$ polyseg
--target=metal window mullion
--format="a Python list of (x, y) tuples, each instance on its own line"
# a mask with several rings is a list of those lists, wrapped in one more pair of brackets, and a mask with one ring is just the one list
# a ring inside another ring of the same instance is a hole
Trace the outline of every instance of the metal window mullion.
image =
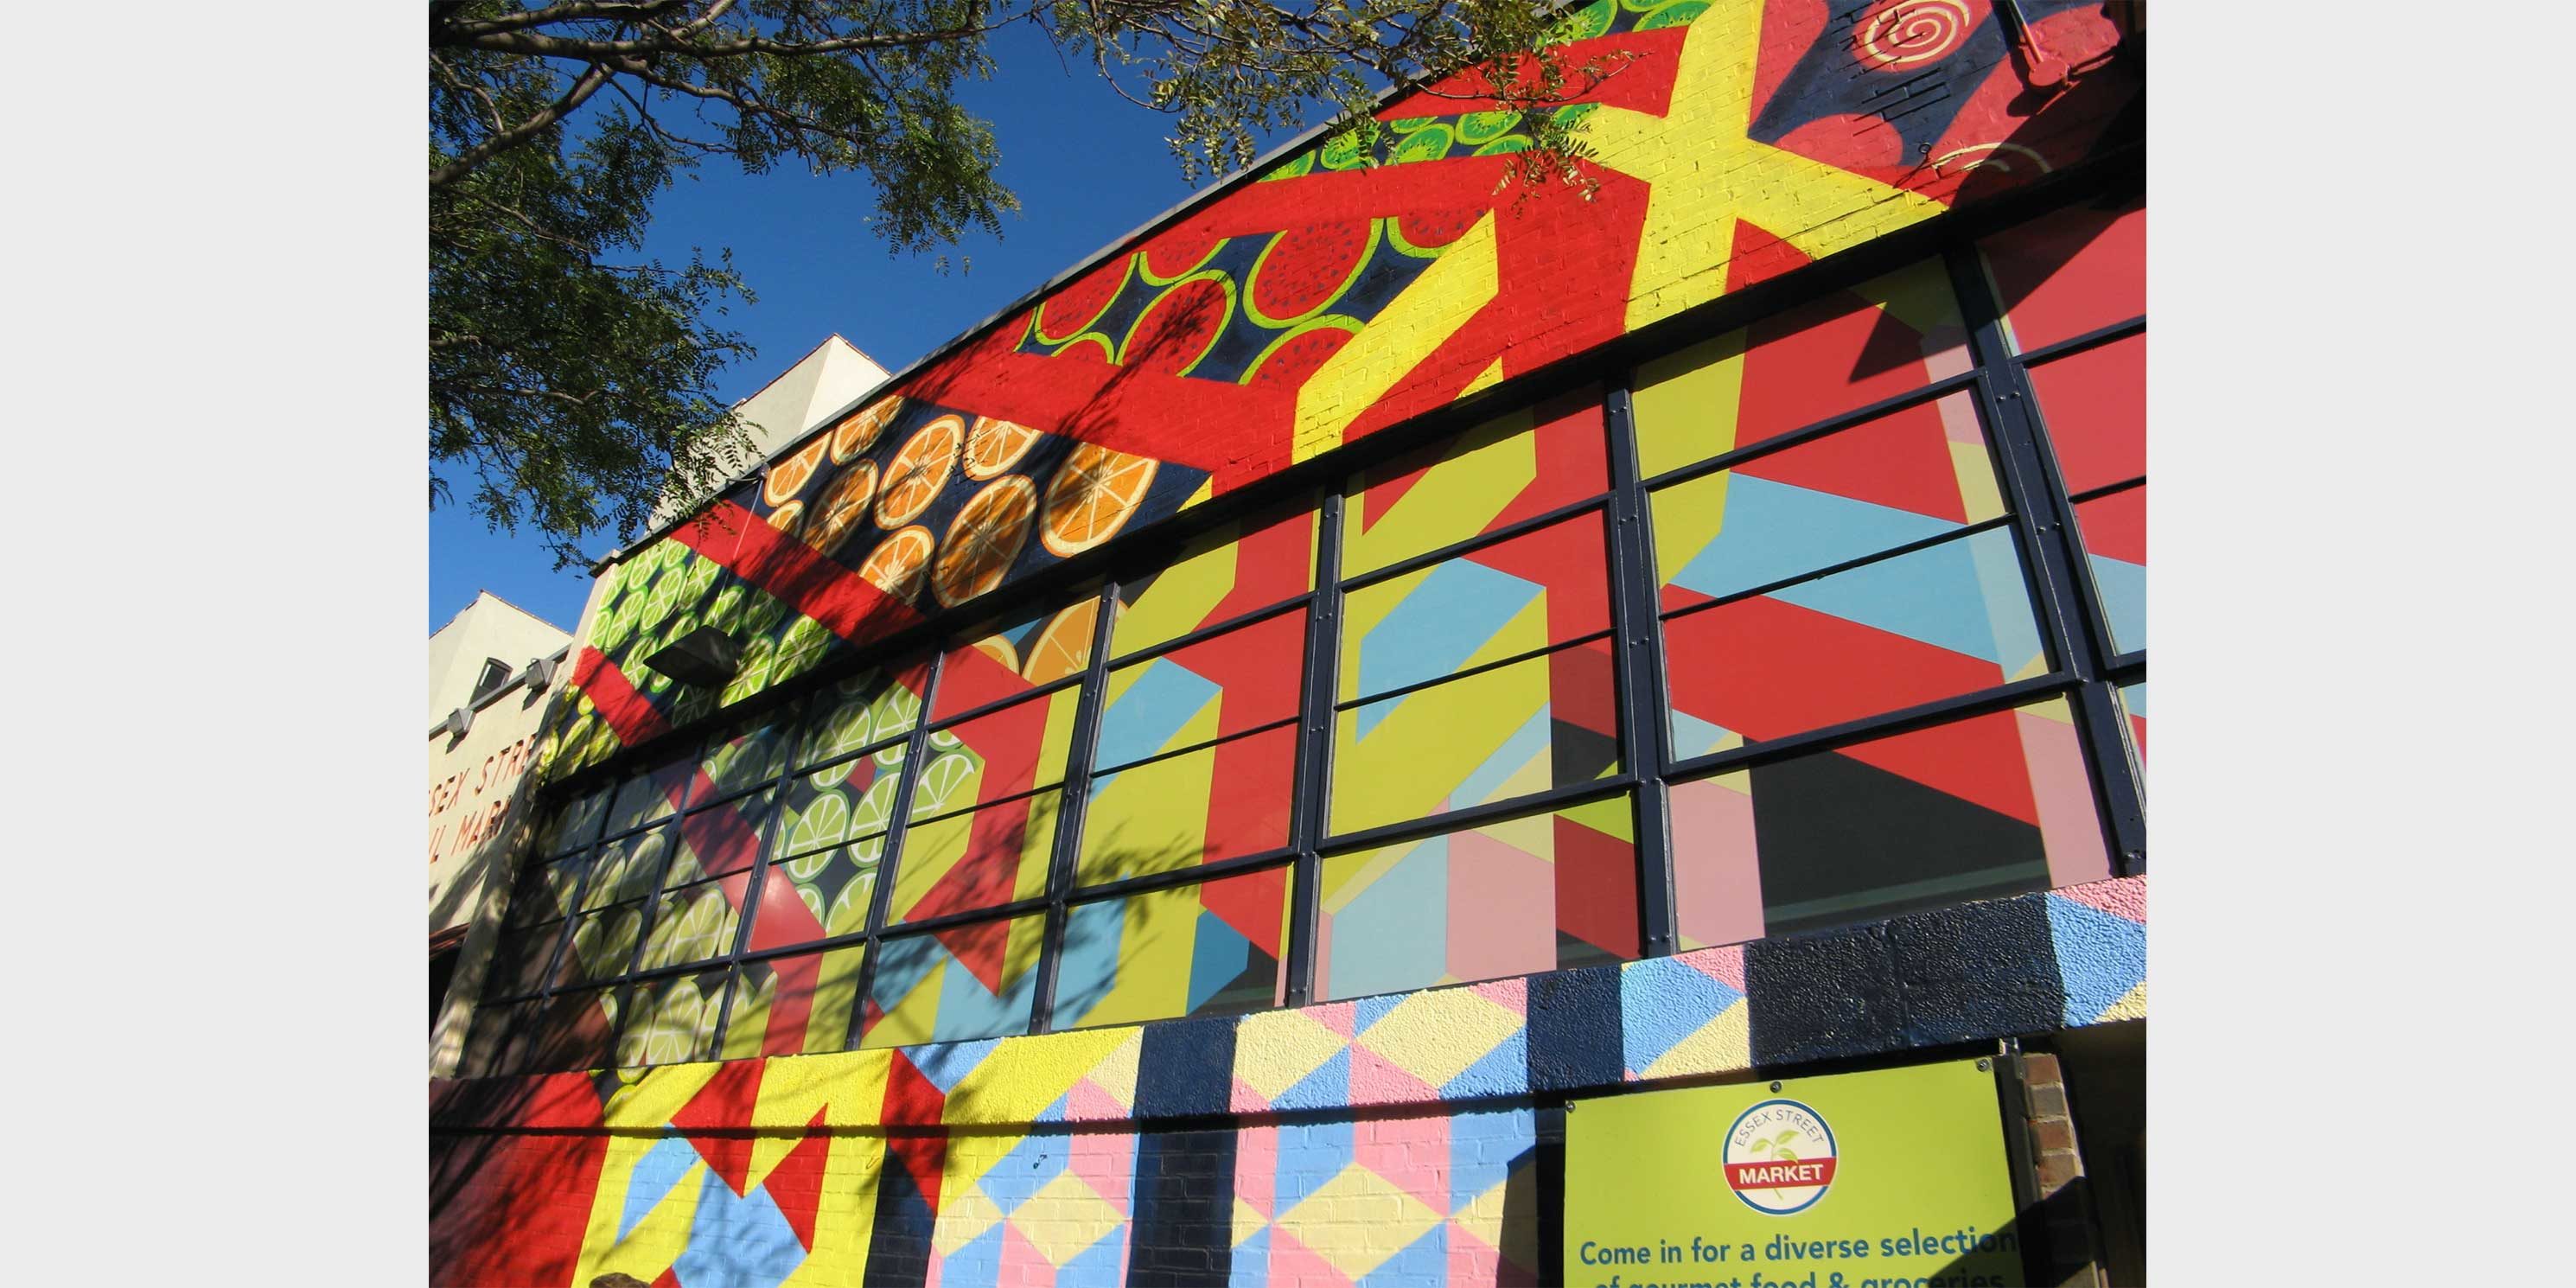
[(1283, 962), (1283, 1004), (1289, 1007), (1307, 1006), (1315, 996), (1316, 939), (1319, 932), (1321, 847), (1329, 831), (1331, 765), (1339, 657), (1339, 636), (1344, 590), (1340, 580), (1345, 496), (1339, 487), (1325, 490), (1318, 507), (1314, 586), (1308, 620), (1300, 708), (1303, 725), (1295, 768), (1291, 826), (1292, 866), (1288, 933)]
[(2103, 678), (2111, 649), (2104, 614), (2083, 558), (2062, 479), (2042, 435), (2026, 370), (2012, 355), (2002, 333), (2000, 302), (1983, 274), (1974, 246), (1959, 244), (1946, 251), (1945, 263), (1966, 327), (1971, 355), (1982, 376), (1976, 386), (1978, 413), (1997, 449), (2006, 495), (2015, 515), (2043, 625), (2061, 668), (2079, 678), (2071, 700), (2076, 723), (2092, 763), (2092, 777), (2116, 876), (2145, 871), (2146, 846), (2143, 810), (2110, 686)]
[[(915, 725), (905, 741), (905, 757), (900, 768), (877, 868), (876, 883), (858, 944), (864, 949), (855, 981), (850, 1023), (855, 1031), (844, 1035), (847, 1049), (857, 1049), (864, 1017), (881, 955), (878, 947), (890, 906), (902, 849), (909, 830), (910, 803), (928, 755), (928, 741), (932, 726), (931, 714), (944, 676), (946, 649), (932, 648)], [(815, 952), (837, 951), (826, 947)]]
[(1669, 955), (1677, 945), (1677, 908), (1665, 776), (1669, 753), (1664, 735), (1665, 661), (1657, 615), (1659, 605), (1649, 513), (1641, 480), (1628, 374), (1615, 378), (1604, 395), (1611, 484), (1609, 499), (1609, 592), (1616, 633), (1614, 683), (1621, 725), (1618, 738), (1625, 770), (1638, 781), (1631, 799), (1642, 954), (1649, 957)]
[[(750, 879), (747, 883), (735, 941), (719, 959), (727, 975), (725, 994), (720, 1003), (716, 1025), (712, 1031), (709, 1058), (722, 1058), (734, 1000), (740, 990), (741, 965), (770, 877), (771, 858), (780, 845), (789, 786), (798, 773), (794, 766), (796, 735), (802, 732), (802, 721), (789, 720), (781, 736), (786, 742), (781, 758), (782, 771), (772, 782), (768, 817), (760, 830), (761, 838), (753, 857)], [(821, 699), (819, 691), (810, 698), (818, 715), (828, 704)]]
[(1059, 789), (1058, 812), (1046, 886), (1047, 902), (1028, 1031), (1051, 1032), (1056, 976), (1061, 964), (1062, 944), (1069, 915), (1068, 904), (1084, 833), (1099, 714), (1105, 704), (1111, 636), (1119, 610), (1119, 583), (1111, 578), (1100, 589), (1093, 636), (1077, 698), (1065, 769)]

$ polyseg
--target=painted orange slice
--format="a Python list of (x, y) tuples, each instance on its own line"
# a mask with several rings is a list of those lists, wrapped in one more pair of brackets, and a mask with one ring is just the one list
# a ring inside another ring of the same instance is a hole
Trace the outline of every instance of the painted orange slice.
[(799, 534), (805, 507), (801, 501), (792, 501), (774, 510), (764, 520), (775, 530), (792, 535)]
[(964, 451), (964, 469), (969, 478), (983, 482), (998, 477), (1022, 460), (1042, 436), (1040, 432), (1007, 420), (978, 416), (966, 440)]
[(860, 460), (845, 466), (832, 483), (826, 486), (818, 502), (814, 518), (803, 536), (816, 550), (832, 554), (865, 520), (876, 495), (879, 473), (874, 461)]
[(936, 540), (927, 528), (915, 525), (898, 530), (879, 543), (862, 564), (858, 575), (894, 599), (910, 602), (917, 597)]
[(879, 486), (875, 520), (889, 530), (906, 525), (926, 511), (946, 485), (955, 469), (965, 430), (964, 420), (954, 414), (938, 417), (916, 432), (886, 464)]
[(771, 507), (782, 507), (795, 498), (810, 481), (823, 461), (828, 443), (819, 436), (813, 443), (769, 466), (763, 485), (763, 498)]
[(903, 401), (901, 397), (891, 395), (843, 419), (830, 434), (830, 456), (835, 463), (845, 462), (872, 446), (885, 428), (902, 411)]
[(1032, 643), (1023, 675), (1031, 684), (1043, 684), (1087, 669), (1099, 608), (1099, 599), (1089, 598), (1063, 609), (1053, 617)]
[(992, 482), (968, 500), (951, 525), (934, 562), (930, 585), (942, 604), (955, 606), (998, 587), (1025, 543), (1037, 509), (1036, 486), (1023, 476), (1010, 476)]
[(1041, 538), (1048, 551), (1065, 558), (1098, 545), (1116, 534), (1140, 508), (1160, 465), (1156, 460), (1085, 443), (1074, 450), (1052, 480), (1046, 494)]

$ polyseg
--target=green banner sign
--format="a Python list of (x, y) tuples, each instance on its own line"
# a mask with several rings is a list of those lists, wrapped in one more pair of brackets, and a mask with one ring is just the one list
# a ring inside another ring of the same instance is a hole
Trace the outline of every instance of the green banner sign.
[(1995, 1077), (1972, 1059), (1896, 1069), (1772, 1082), (1643, 1093), (1573, 1102), (1567, 1116), (1563, 1284), (1570, 1288), (1998, 1288), (2025, 1282)]

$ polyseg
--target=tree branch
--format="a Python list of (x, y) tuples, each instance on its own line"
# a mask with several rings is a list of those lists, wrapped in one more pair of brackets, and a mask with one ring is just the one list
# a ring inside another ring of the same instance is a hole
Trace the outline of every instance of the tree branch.
[(527, 140), (553, 124), (585, 101), (607, 82), (611, 74), (606, 66), (593, 62), (565, 96), (512, 129), (494, 135), (429, 174), (429, 185), (434, 190), (462, 177), (497, 153)]

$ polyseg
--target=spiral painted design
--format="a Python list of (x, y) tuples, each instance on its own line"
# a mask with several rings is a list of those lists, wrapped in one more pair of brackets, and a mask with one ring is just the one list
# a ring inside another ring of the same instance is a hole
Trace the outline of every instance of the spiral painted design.
[(1856, 23), (1856, 55), (1864, 65), (1879, 68), (1894, 68), (1923, 63), (1943, 57), (1962, 45), (1975, 23), (1964, 0), (1892, 0)]

